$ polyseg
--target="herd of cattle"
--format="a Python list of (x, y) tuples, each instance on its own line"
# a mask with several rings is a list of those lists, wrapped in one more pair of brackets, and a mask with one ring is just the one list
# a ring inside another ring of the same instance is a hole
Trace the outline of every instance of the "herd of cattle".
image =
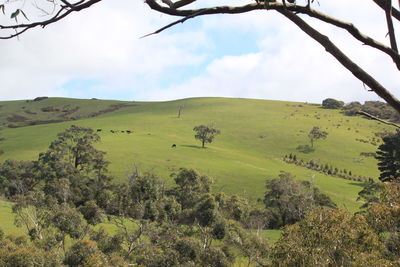
[[(125, 133), (130, 134), (134, 132), (131, 130), (110, 130), (111, 133)], [(97, 129), (96, 132), (102, 132), (102, 129)]]
[[(134, 132), (131, 130), (110, 130), (111, 133), (124, 133), (131, 134)], [(96, 132), (98, 133), (103, 131), (103, 129), (97, 129)], [(175, 148), (176, 148), (176, 144), (174, 144), (170, 147)]]

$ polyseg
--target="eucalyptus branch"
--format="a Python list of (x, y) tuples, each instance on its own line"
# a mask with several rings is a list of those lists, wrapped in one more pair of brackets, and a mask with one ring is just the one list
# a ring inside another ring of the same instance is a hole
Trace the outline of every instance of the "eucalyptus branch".
[(381, 119), (366, 112), (362, 111), (358, 111), (357, 114), (365, 116), (369, 118), (370, 119), (378, 121), (385, 124), (393, 126), (397, 128), (400, 128), (400, 125), (396, 124), (392, 122), (386, 121)]
[(392, 49), (398, 52), (397, 44), (395, 34), (392, 18), (392, 0), (385, 0), (387, 1), (385, 11), (386, 15), (386, 19), (388, 27), (388, 32)]
[(62, 5), (55, 15), (49, 19), (41, 21), (25, 24), (4, 25), (0, 25), (0, 30), (14, 29), (16, 32), (15, 34), (11, 34), (7, 36), (0, 36), (0, 39), (11, 39), (20, 35), (30, 29), (38, 27), (42, 27), (43, 28), (49, 25), (59, 21), (74, 12), (78, 12), (84, 9), (88, 8), (97, 3), (103, 0), (90, 0), (86, 2), (84, 0), (78, 2), (74, 4), (71, 4), (67, 6)]
[(67, 6), (71, 8), (75, 7), (72, 5), (72, 4), (65, 0), (59, 0)]
[(169, 24), (149, 34), (147, 34), (139, 38), (144, 38), (149, 36), (157, 34), (179, 23), (182, 23), (189, 19), (193, 18), (202, 14), (200, 12), (189, 16), (187, 16), (183, 18)]
[[(393, 17), (400, 21), (400, 11), (396, 9), (392, 6), (391, 8), (391, 12)], [(385, 10), (386, 10), (386, 1), (388, 0), (373, 0), (378, 6)], [(399, 0), (399, 4), (400, 6), (400, 2)]]

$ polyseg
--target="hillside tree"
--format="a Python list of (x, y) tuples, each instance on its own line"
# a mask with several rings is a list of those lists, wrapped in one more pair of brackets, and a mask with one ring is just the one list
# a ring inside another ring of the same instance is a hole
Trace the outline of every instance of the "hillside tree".
[(220, 130), (217, 129), (212, 126), (198, 125), (200, 126), (195, 126), (193, 129), (194, 132), (195, 130), (195, 138), (201, 141), (202, 143), (202, 148), (205, 148), (205, 144), (208, 143), (212, 143), (213, 139), (214, 141), (215, 136), (220, 134)]
[(397, 133), (387, 135), (382, 138), (383, 142), (379, 147), (377, 153), (376, 159), (380, 162), (378, 162), (378, 169), (381, 171), (379, 179), (383, 182), (394, 181), (400, 181), (400, 131), (395, 132)]
[(386, 260), (382, 254), (383, 249), (383, 245), (380, 241), (378, 236), (368, 224), (365, 218), (361, 214), (351, 215), (348, 212), (336, 209), (316, 209), (309, 213), (304, 220), (285, 228), (271, 255), (272, 266), (392, 266), (390, 261)]
[[(329, 37), (304, 20), (301, 16), (307, 16), (319, 22), (335, 27), (339, 30), (345, 31), (349, 34), (347, 38), (369, 47), (386, 56), (393, 61), (393, 67), (400, 71), (400, 56), (397, 43), (394, 22), (400, 21), (400, 10), (394, 6), (397, 1), (387, 0), (369, 0), (376, 5), (376, 9), (382, 10), (382, 18), (387, 22), (381, 33), (388, 35), (388, 44), (381, 42), (366, 34), (351, 21), (345, 21), (340, 18), (340, 14), (331, 14), (323, 12), (318, 1), (305, 0), (277, 1), (273, 0), (261, 1), (256, 1), (229, 6), (216, 4), (212, 7), (206, 4), (192, 9), (187, 6), (197, 0), (162, 0), (161, 3), (154, 0), (145, 0), (146, 4), (154, 11), (172, 16), (182, 17), (181, 19), (169, 24), (150, 34), (156, 34), (175, 25), (200, 16), (223, 14), (238, 14), (262, 10), (267, 11), (275, 11), (297, 26), (302, 31), (318, 43), (344, 67), (366, 86), (387, 102), (391, 106), (400, 112), (400, 102), (390, 91), (368, 72), (351, 59), (350, 55), (341, 50)], [(1, 13), (6, 17), (0, 25), (0, 39), (7, 39), (14, 38), (34, 28), (43, 28), (64, 19), (74, 13), (90, 8), (94, 5), (105, 0), (62, 0), (58, 1), (38, 0), (28, 0), (37, 10), (30, 6), (26, 0), (16, 0), (14, 1), (4, 1), (0, 6)], [(355, 11), (355, 14), (362, 14), (362, 5)], [(45, 15), (36, 15), (38, 9)]]
[(40, 177), (44, 180), (45, 184), (44, 191), (58, 197), (59, 202), (64, 202), (68, 199), (75, 204), (79, 206), (90, 200), (98, 200), (101, 193), (110, 186), (111, 177), (108, 174), (108, 163), (105, 159), (105, 152), (96, 149), (94, 145), (100, 141), (100, 137), (92, 129), (73, 125), (64, 131), (58, 134), (56, 139), (50, 145), (47, 151), (39, 155), (38, 166), (38, 170), (40, 170)]
[(314, 145), (314, 141), (321, 139), (326, 139), (328, 135), (328, 133), (327, 132), (322, 130), (318, 127), (314, 126), (311, 130), (308, 135), (309, 140), (310, 139), (311, 146), (313, 149)]
[(320, 192), (320, 190), (307, 181), (299, 181), (295, 180), (293, 175), (289, 173), (281, 173), (278, 178), (268, 180), (266, 186), (267, 190), (264, 196), (263, 201), (267, 210), (270, 212), (270, 227), (277, 228), (288, 224), (292, 224), (303, 219), (309, 211), (316, 207), (323, 207), (336, 208), (336, 204), (326, 195)]

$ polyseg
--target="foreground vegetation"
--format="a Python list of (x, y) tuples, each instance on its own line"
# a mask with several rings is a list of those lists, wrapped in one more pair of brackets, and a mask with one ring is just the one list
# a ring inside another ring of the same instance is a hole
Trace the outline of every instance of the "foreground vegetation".
[[(101, 139), (92, 129), (74, 125), (59, 134), (46, 151), (40, 154), (37, 161), (24, 161), (6, 160), (0, 167), (0, 193), (14, 204), (12, 208), (16, 225), (25, 229), (26, 236), (5, 235), (0, 231), (0, 265), (5, 266), (124, 266), (131, 264), (146, 266), (231, 266), (245, 261), (247, 265), (268, 266), (390, 266), (399, 264), (400, 185), (396, 176), (386, 185), (372, 181), (359, 195), (365, 199), (364, 212), (353, 215), (339, 209), (333, 201), (310, 182), (295, 180), (292, 174), (283, 172), (276, 178), (268, 181), (263, 200), (264, 207), (251, 206), (246, 198), (211, 192), (212, 179), (191, 169), (182, 168), (171, 175), (175, 185), (169, 187), (156, 175), (136, 169), (129, 175), (127, 183), (114, 184), (109, 174), (105, 153), (93, 147)], [(277, 229), (284, 228), (281, 238), (274, 245), (260, 235), (262, 229)], [(110, 232), (101, 227), (93, 227), (105, 221), (112, 222), (116, 230)]]

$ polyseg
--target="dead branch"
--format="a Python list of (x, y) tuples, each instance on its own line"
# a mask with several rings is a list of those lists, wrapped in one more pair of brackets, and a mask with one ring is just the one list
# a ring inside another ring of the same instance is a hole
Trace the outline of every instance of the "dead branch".
[[(392, 6), (391, 8), (391, 12), (393, 17), (400, 21), (400, 11), (396, 9)], [(387, 4), (386, 0), (373, 0), (376, 4), (384, 10), (386, 10), (386, 2)], [(399, 4), (400, 6), (400, 1)]]
[(391, 45), (392, 49), (398, 52), (397, 44), (395, 34), (392, 18), (392, 0), (386, 0), (386, 5), (385, 9), (386, 19), (388, 27), (388, 31)]
[(66, 1), (61, 1), (67, 5), (61, 5), (60, 8), (54, 16), (47, 20), (36, 22), (25, 24), (4, 25), (0, 25), (0, 30), (4, 30), (11, 29), (15, 30), (16, 32), (7, 36), (0, 36), (0, 39), (11, 39), (20, 35), (28, 30), (38, 27), (42, 27), (43, 28), (49, 25), (59, 21), (74, 12), (78, 12), (84, 9), (86, 9), (97, 3), (103, 0), (93, 0), (85, 1), (83, 0), (76, 3), (72, 4)]
[(397, 128), (400, 128), (400, 125), (387, 121), (381, 119), (366, 112), (362, 111), (359, 111), (355, 113), (357, 113), (357, 114), (365, 116), (373, 120), (375, 120), (385, 124), (393, 126)]
[(201, 13), (197, 13), (189, 16), (187, 16), (181, 19), (171, 23), (153, 32), (154, 33), (147, 34), (139, 38), (144, 38), (149, 36), (157, 34), (177, 24), (185, 22), (187, 20), (195, 17), (201, 15)]

